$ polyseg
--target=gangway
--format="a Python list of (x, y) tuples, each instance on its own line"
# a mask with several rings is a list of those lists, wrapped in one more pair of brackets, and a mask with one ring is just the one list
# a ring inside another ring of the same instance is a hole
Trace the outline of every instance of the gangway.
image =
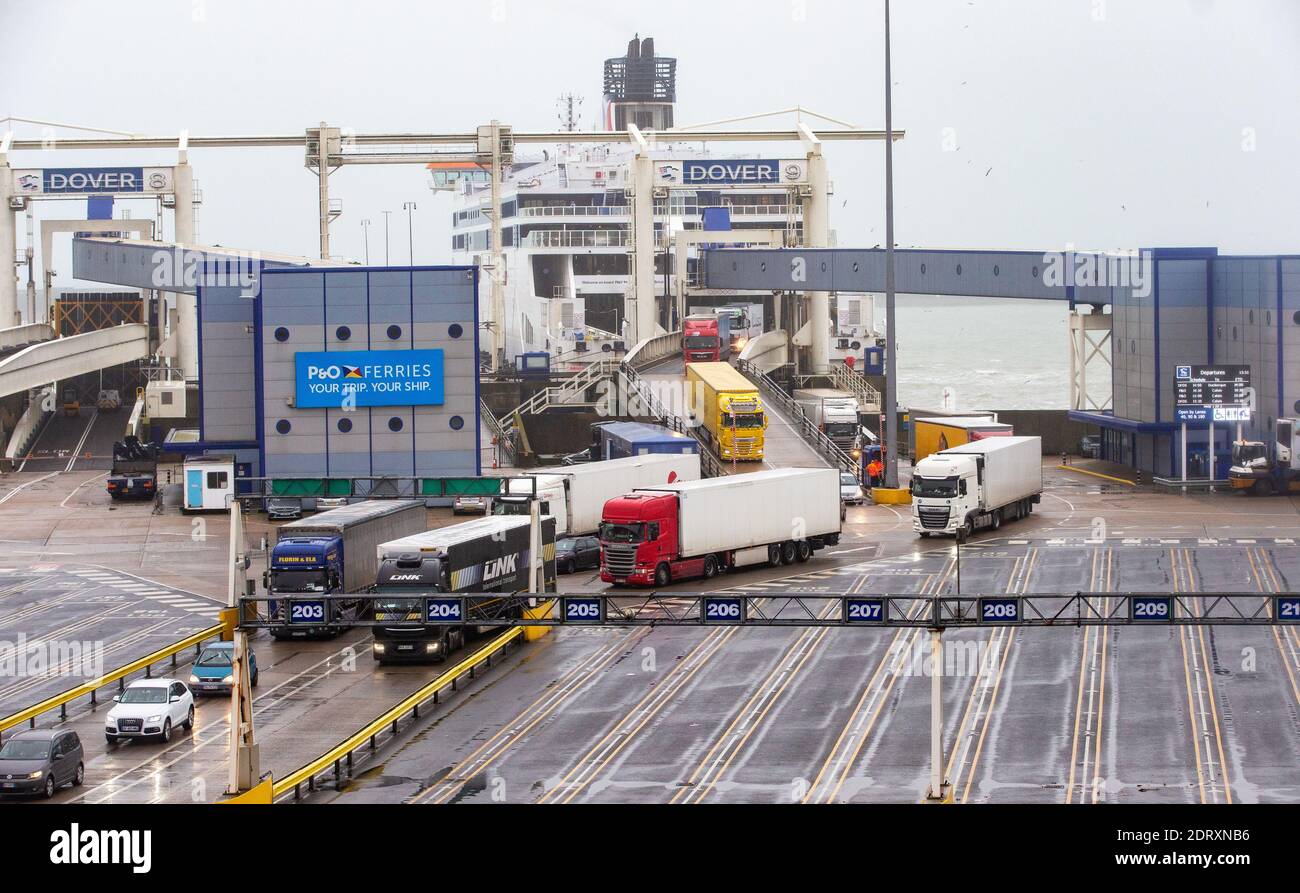
[(148, 326), (142, 324), (125, 324), (114, 327), (37, 343), (0, 358), (0, 397), (22, 393), (66, 379), (147, 358), (149, 354)]

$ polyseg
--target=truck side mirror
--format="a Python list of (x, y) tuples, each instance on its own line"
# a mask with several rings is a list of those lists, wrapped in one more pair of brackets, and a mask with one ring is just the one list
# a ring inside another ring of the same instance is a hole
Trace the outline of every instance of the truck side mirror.
[(269, 589), (269, 571), (264, 571), (262, 574), (262, 583), (264, 589)]

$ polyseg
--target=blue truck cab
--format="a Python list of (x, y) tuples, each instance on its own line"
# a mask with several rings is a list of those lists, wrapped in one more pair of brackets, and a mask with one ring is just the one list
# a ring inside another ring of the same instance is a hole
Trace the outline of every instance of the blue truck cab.
[(338, 632), (328, 621), (339, 619), (344, 606), (330, 601), (328, 597), (341, 594), (344, 549), (341, 536), (304, 535), (281, 538), (273, 547), (265, 583), (269, 597), (280, 595), (290, 597), (293, 601), (270, 600), (269, 611), (273, 618), (282, 619), (286, 604), (293, 615), (288, 618), (291, 625), (288, 630), (273, 629), (271, 635), (303, 637)]

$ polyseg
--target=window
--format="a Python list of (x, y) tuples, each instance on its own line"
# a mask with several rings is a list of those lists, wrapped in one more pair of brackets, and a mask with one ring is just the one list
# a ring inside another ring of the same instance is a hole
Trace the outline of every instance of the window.
[(274, 334), (275, 339), (279, 342), (283, 342), (287, 341), (290, 335), (289, 330), (284, 327), (279, 327), (275, 329)]
[(402, 333), (401, 327), (397, 325), (390, 325), (386, 331), (387, 337), (391, 340), (396, 340), (401, 337)]
[(463, 334), (463, 328), (460, 324), (454, 323), (448, 327), (448, 335), (453, 339), (459, 339)]
[(173, 394), (169, 391), (163, 391), (160, 396), (160, 401), (161, 405), (169, 406), (173, 404)]
[(207, 472), (207, 488), (210, 490), (225, 490), (228, 484), (228, 473), (224, 471)]
[(347, 418), (340, 418), (336, 424), (337, 430), (342, 433), (347, 433), (351, 431), (353, 426), (352, 421)]
[(388, 427), (390, 431), (396, 433), (401, 431), (404, 426), (403, 420), (399, 417), (391, 417), (388, 422)]
[(285, 419), (277, 420), (276, 427), (277, 433), (284, 435), (289, 433), (292, 427), (289, 421)]
[(346, 341), (350, 339), (351, 335), (351, 329), (347, 326), (339, 326), (336, 330), (336, 338), (341, 341)]
[(449, 420), (449, 424), (452, 429), (458, 431), (462, 429), (464, 425), (464, 419), (458, 415), (454, 415)]

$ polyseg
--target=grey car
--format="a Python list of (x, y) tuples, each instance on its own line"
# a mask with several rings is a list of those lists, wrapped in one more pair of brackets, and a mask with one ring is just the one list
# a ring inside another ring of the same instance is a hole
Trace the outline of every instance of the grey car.
[(31, 729), (18, 732), (9, 737), (0, 749), (0, 794), (38, 794), (47, 798), (52, 797), (57, 789), (66, 784), (80, 786), (84, 781), (84, 754), (82, 745), (76, 732), (52, 729)]

